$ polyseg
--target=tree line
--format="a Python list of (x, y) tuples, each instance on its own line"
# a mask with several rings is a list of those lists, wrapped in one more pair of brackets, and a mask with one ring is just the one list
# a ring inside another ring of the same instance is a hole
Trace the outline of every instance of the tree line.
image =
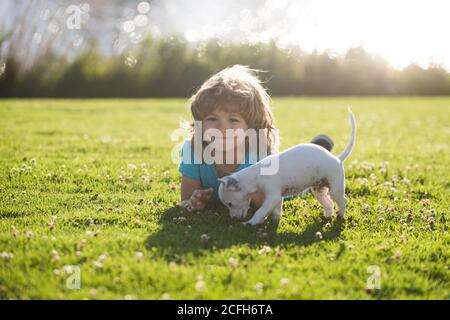
[(28, 66), (11, 50), (2, 55), (3, 69), (0, 78), (0, 97), (69, 97), (73, 98), (102, 97), (183, 97), (190, 96), (208, 76), (230, 65), (241, 64), (265, 71), (259, 74), (271, 95), (279, 96), (292, 95), (310, 95), (325, 96), (348, 95), (450, 95), (450, 73), (438, 65), (425, 68), (412, 64), (401, 70), (394, 69), (383, 58), (369, 53), (361, 47), (351, 48), (345, 54), (337, 55), (329, 53), (305, 52), (298, 47), (279, 47), (275, 42), (254, 44), (224, 42), (219, 39), (212, 39), (206, 42), (194, 44), (175, 36), (160, 38), (148, 36), (144, 41), (120, 55), (110, 55), (102, 51), (94, 42), (74, 57), (70, 58), (60, 54), (55, 50), (49, 50)]

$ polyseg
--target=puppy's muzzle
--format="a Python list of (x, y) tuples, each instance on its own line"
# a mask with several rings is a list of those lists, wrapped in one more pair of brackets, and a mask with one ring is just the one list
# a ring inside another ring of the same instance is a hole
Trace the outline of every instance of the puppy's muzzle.
[(235, 220), (239, 220), (245, 218), (247, 216), (248, 208), (246, 208), (236, 212), (230, 213), (232, 219)]

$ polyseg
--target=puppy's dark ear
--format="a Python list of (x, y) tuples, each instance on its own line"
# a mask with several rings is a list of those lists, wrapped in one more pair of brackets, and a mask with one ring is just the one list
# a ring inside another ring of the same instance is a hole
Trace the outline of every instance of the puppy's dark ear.
[(225, 188), (230, 191), (239, 191), (242, 189), (238, 180), (234, 178), (229, 176), (224, 176), (226, 177), (220, 178), (218, 179), (219, 183), (224, 185)]
[(226, 188), (231, 191), (240, 191), (241, 189), (241, 188), (240, 184), (238, 180), (232, 177), (228, 177), (226, 183)]

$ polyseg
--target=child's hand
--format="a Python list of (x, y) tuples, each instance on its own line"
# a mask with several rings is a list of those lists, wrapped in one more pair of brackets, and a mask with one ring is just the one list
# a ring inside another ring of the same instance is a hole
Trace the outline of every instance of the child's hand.
[(203, 189), (195, 190), (192, 194), (191, 199), (190, 197), (190, 202), (192, 206), (192, 210), (203, 210), (206, 206), (207, 203), (210, 199), (213, 193), (213, 188), (209, 188), (207, 189)]

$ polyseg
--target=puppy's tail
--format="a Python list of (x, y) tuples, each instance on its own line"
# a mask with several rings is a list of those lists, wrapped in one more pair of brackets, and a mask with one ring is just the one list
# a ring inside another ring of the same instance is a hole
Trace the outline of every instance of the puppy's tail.
[(352, 128), (351, 136), (350, 139), (349, 143), (346, 148), (338, 157), (342, 163), (345, 159), (346, 159), (351, 152), (354, 146), (356, 137), (356, 123), (354, 115), (349, 106), (348, 108), (349, 116)]

